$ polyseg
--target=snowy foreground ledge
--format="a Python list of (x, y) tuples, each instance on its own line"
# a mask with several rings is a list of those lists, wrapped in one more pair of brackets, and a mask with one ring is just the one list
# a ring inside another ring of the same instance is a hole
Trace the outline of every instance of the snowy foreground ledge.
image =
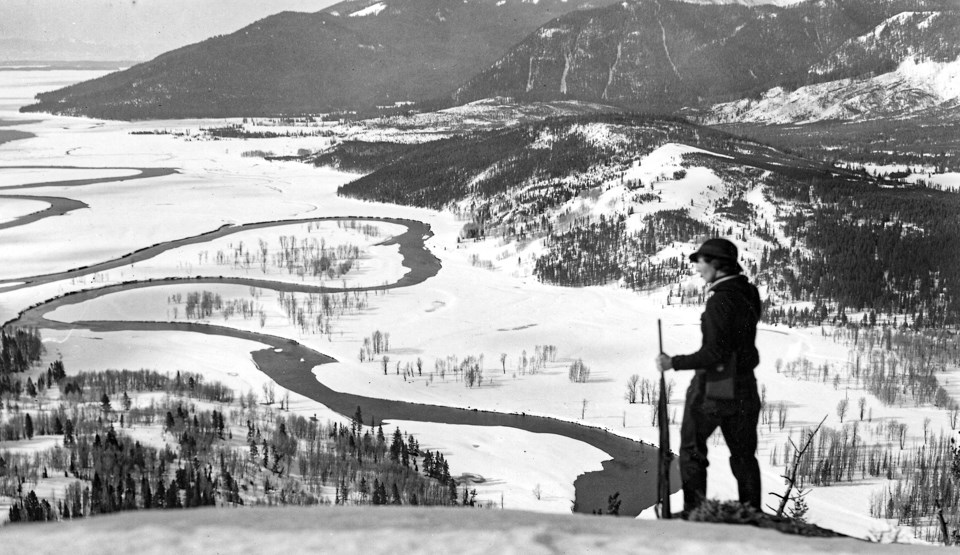
[(353, 553), (521, 553), (525, 555), (544, 553), (734, 553), (769, 554), (830, 552), (835, 553), (897, 553), (930, 552), (931, 548), (906, 545), (883, 545), (851, 539), (806, 538), (748, 526), (636, 520), (608, 517), (550, 515), (515, 511), (427, 508), (343, 508), (291, 508), (201, 509), (123, 513), (71, 522), (12, 526), (3, 529), (3, 553), (139, 553)]

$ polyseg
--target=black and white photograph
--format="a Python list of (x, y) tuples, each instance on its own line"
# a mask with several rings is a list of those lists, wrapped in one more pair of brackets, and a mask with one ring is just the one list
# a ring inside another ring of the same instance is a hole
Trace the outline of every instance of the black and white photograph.
[(25, 554), (454, 553), (487, 554), (925, 553), (960, 544), (960, 0), (0, 0), (0, 552)]

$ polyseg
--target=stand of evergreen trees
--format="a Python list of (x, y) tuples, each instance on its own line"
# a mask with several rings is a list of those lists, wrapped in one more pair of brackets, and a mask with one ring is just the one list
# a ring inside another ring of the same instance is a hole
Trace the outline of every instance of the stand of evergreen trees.
[(297, 131), (295, 132), (285, 131), (281, 133), (270, 131), (253, 131), (247, 130), (243, 125), (237, 124), (233, 125), (207, 128), (200, 127), (200, 131), (215, 139), (224, 138), (257, 139), (266, 139), (286, 137), (295, 137), (314, 136), (323, 134), (323, 131)]
[(31, 364), (37, 362), (44, 351), (41, 335), (38, 329), (34, 328), (29, 329), (17, 328), (8, 329), (3, 327), (0, 331), (0, 374), (4, 375), (14, 373), (23, 372), (29, 368)]
[(643, 231), (629, 232), (626, 225), (626, 215), (621, 214), (608, 218), (604, 214), (596, 221), (585, 219), (575, 221), (569, 230), (551, 234), (547, 241), (548, 251), (535, 262), (534, 273), (542, 281), (568, 286), (580, 286), (599, 285), (619, 280), (627, 287), (636, 290), (673, 283), (687, 267), (686, 260), (674, 259), (650, 263), (649, 258), (674, 241), (698, 241), (716, 232), (712, 228), (688, 216), (686, 210), (670, 210), (657, 212), (645, 218)]
[(0, 395), (11, 394), (19, 395), (24, 390), (24, 385), (15, 375), (26, 371), (35, 363), (39, 361), (44, 350), (41, 335), (38, 329), (34, 328), (30, 329), (15, 328), (11, 329), (0, 328)]
[(794, 178), (785, 170), (768, 178), (767, 188), (775, 198), (791, 202), (799, 208), (784, 217), (785, 232), (797, 241), (802, 241), (806, 249), (779, 247), (764, 253), (760, 265), (760, 272), (769, 270), (778, 275), (792, 298), (807, 300), (830, 300), (838, 305), (838, 313), (846, 309), (875, 311), (888, 316), (901, 315), (920, 327), (956, 326), (960, 321), (960, 258), (950, 253), (960, 252), (960, 198), (955, 194), (918, 187), (891, 186), (867, 181), (855, 181), (827, 176)]
[(399, 143), (364, 141), (344, 141), (331, 149), (314, 156), (310, 161), (317, 166), (332, 167), (341, 171), (361, 173), (368, 173), (395, 162), (418, 147), (414, 145)]
[[(381, 426), (364, 426), (359, 406), (351, 424), (325, 423), (259, 406), (253, 393), (238, 397), (222, 384), (206, 382), (199, 375), (181, 372), (173, 376), (143, 370), (94, 372), (65, 378), (62, 362), (48, 368), (51, 387), (60, 386), (60, 404), (44, 408), (42, 390), (35, 393), (39, 401), (6, 399), (9, 405), (0, 424), (0, 494), (16, 498), (9, 514), (11, 522), (74, 519), (127, 510), (168, 509), (209, 505), (372, 504), (440, 505), (475, 504), (475, 492), (466, 492), (461, 503), (457, 484), (442, 453), (421, 450), (415, 437), (396, 428), (389, 439)], [(35, 453), (4, 450), (2, 442), (52, 435), (62, 438), (59, 446)], [(55, 475), (76, 479), (64, 492), (51, 499), (40, 498), (30, 486)], [(124, 433), (128, 427), (161, 426), (166, 440), (162, 447), (146, 445)], [(134, 406), (134, 397), (144, 392), (160, 392), (167, 395), (152, 400), (148, 406)], [(240, 447), (230, 441), (236, 433), (246, 433), (246, 443)], [(216, 403), (216, 409), (199, 408), (195, 402)], [(328, 498), (331, 486), (335, 492), (333, 500)]]
[[(722, 126), (727, 130), (744, 137), (775, 145), (782, 151), (802, 156), (809, 160), (821, 160), (846, 169), (850, 164), (905, 165), (915, 171), (930, 166), (939, 173), (960, 171), (960, 159), (954, 155), (960, 124), (950, 118), (943, 118), (933, 113), (919, 115), (908, 119), (892, 118), (877, 118), (858, 122), (840, 121), (818, 122), (801, 126), (777, 126), (750, 124), (732, 124)], [(866, 173), (862, 173), (864, 180), (871, 177)], [(872, 137), (871, 141), (864, 141), (863, 137)]]

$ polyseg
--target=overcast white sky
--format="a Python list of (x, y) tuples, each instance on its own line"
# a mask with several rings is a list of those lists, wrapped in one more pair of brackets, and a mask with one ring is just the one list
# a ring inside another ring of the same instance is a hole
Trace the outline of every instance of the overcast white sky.
[(56, 45), (84, 43), (87, 50), (98, 47), (105, 53), (114, 54), (132, 46), (131, 59), (153, 57), (163, 52), (216, 35), (229, 33), (266, 16), (285, 10), (315, 12), (340, 0), (0, 0), (0, 50), (8, 48), (7, 58), (14, 58), (12, 50), (18, 49), (29, 54), (31, 47), (38, 51), (49, 50)]

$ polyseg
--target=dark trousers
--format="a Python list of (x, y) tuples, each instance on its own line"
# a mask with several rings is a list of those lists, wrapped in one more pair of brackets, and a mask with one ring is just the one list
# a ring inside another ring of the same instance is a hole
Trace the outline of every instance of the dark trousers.
[(708, 457), (707, 439), (719, 426), (730, 452), (730, 465), (738, 484), (740, 503), (753, 505), (757, 510), (761, 510), (761, 486), (759, 466), (756, 459), (757, 437), (757, 427), (760, 411), (760, 402), (755, 382), (737, 383), (735, 400), (703, 399), (703, 385), (699, 377), (695, 377), (688, 391), (681, 429), (681, 440), (679, 462), (684, 498), (684, 512), (692, 511), (706, 498)]

